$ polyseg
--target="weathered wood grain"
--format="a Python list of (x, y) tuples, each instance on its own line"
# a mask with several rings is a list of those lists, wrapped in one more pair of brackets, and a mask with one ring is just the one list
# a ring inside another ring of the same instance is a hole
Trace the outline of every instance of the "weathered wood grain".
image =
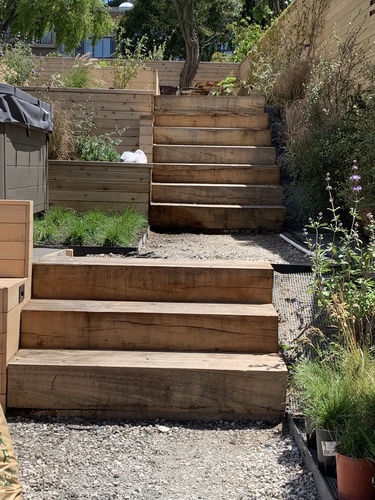
[(286, 210), (284, 206), (278, 206), (216, 205), (172, 204), (164, 204), (152, 202), (150, 206), (150, 224), (156, 231), (158, 228), (169, 229), (180, 229), (187, 228), (199, 230), (255, 230), (259, 229), (273, 231), (278, 231), (282, 229), (285, 220)]
[(223, 418), (239, 419), (258, 418), (271, 418), (283, 415), (285, 402), (286, 367), (277, 355), (247, 355), (237, 354), (133, 352), (97, 351), (21, 350), (10, 362), (8, 369), (8, 407), (48, 409), (96, 410), (109, 409), (122, 411), (123, 418), (131, 417), (146, 418), (210, 419)]
[(227, 111), (233, 114), (237, 113), (246, 114), (259, 113), (264, 112), (265, 102), (265, 98), (261, 96), (196, 96), (192, 95), (184, 96), (172, 96), (163, 95), (156, 96), (154, 101), (155, 111), (162, 112), (171, 112), (178, 111), (182, 113), (185, 111), (189, 112), (196, 111), (200, 113), (210, 112), (211, 113), (215, 111), (221, 113)]
[(273, 270), (271, 265), (265, 262), (219, 261), (179, 261), (155, 259), (119, 258), (104, 259), (98, 258), (52, 258), (37, 261), (33, 267), (33, 298), (53, 298), (58, 299), (139, 301), (223, 303), (272, 303)]
[(179, 111), (166, 113), (155, 111), (154, 116), (154, 123), (155, 127), (210, 127), (241, 128), (266, 129), (269, 124), (269, 118), (267, 113), (262, 113), (244, 114), (238, 113), (234, 114), (229, 110), (221, 110), (221, 111), (200, 113), (192, 111), (184, 111), (183, 115)]
[(281, 186), (254, 185), (256, 186), (241, 184), (220, 184), (176, 183), (154, 183), (152, 185), (152, 197), (153, 203), (165, 203), (208, 204), (249, 205), (282, 205), (283, 201), (283, 190)]
[(223, 128), (181, 127), (176, 127), (168, 126), (166, 127), (155, 127), (154, 132), (154, 140), (155, 144), (198, 145), (235, 146), (242, 146), (246, 145), (253, 146), (271, 146), (271, 129), (256, 130), (245, 128)]
[(272, 304), (217, 304), (137, 302), (39, 300), (33, 299), (22, 309), (21, 348), (69, 349), (173, 351), (252, 352), (270, 353), (278, 351), (278, 321), (277, 314)]
[(233, 164), (192, 164), (161, 163), (154, 164), (152, 175), (153, 182), (188, 183), (230, 184), (242, 184), (263, 185), (261, 184), (276, 185), (280, 183), (280, 167), (276, 165), (255, 165)]
[(211, 163), (226, 164), (230, 163), (267, 165), (274, 164), (276, 160), (276, 156), (275, 149), (271, 147), (237, 146), (214, 146), (186, 145), (162, 145), (158, 144), (154, 146), (154, 162), (157, 163)]

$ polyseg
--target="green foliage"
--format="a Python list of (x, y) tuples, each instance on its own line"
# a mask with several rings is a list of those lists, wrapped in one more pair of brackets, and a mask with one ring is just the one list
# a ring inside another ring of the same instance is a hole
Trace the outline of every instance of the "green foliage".
[(38, 60), (33, 54), (31, 48), (24, 41), (18, 38), (12, 43), (0, 45), (0, 72), (1, 80), (11, 85), (21, 86), (26, 84), (27, 80), (34, 76), (38, 68)]
[(108, 135), (97, 136), (99, 137), (93, 136), (77, 137), (76, 144), (76, 148), (79, 156), (78, 159), (84, 161), (99, 161), (116, 162), (120, 161), (120, 156), (111, 144), (112, 138)]
[(314, 426), (329, 430), (334, 434), (339, 452), (349, 457), (375, 459), (375, 437), (374, 433), (375, 417), (375, 361), (369, 350), (356, 349), (327, 351), (323, 358), (305, 359), (299, 362), (294, 368), (292, 374), (292, 384), (298, 396), (305, 414), (310, 417)]
[[(156, 1), (152, 0), (135, 1), (134, 7), (122, 17), (120, 24), (123, 29), (122, 37), (129, 39), (134, 46), (140, 38), (146, 34), (150, 37), (144, 41), (147, 52), (153, 52), (154, 47), (158, 47), (165, 43), (164, 52), (164, 59), (178, 58), (185, 59), (186, 55), (186, 49), (184, 40), (180, 32), (176, 27), (176, 12), (172, 2), (165, 0)], [(240, 20), (241, 16), (242, 1), (236, 0), (220, 0), (213, 2), (209, 0), (193, 1), (194, 21), (201, 51), (201, 60), (210, 61), (214, 52), (218, 51), (221, 45), (231, 40), (231, 23)]]
[(67, 245), (112, 246), (129, 246), (134, 244), (146, 228), (148, 223), (144, 216), (128, 207), (123, 213), (105, 213), (99, 210), (82, 213), (56, 206), (48, 209), (42, 218), (39, 217), (34, 220), (34, 241), (38, 244)]
[(242, 81), (238, 78), (231, 75), (225, 78), (225, 79), (218, 83), (218, 87), (212, 93), (212, 95), (247, 95), (251, 93), (251, 88), (245, 83), (247, 82)]
[[(302, 215), (311, 215), (320, 211), (324, 212), (324, 175), (329, 170), (331, 178), (331, 184), (335, 191), (337, 203), (344, 209), (349, 209), (345, 189), (352, 159), (356, 158), (361, 162), (362, 180), (362, 187), (366, 197), (367, 209), (375, 210), (375, 153), (372, 144), (375, 131), (375, 103), (373, 97), (375, 95), (374, 66), (369, 65), (365, 56), (366, 46), (358, 42), (362, 32), (362, 25), (355, 29), (350, 27), (344, 39), (334, 37), (312, 63), (309, 81), (305, 84), (303, 100), (288, 109), (295, 111), (288, 116), (289, 133), (288, 142), (290, 168), (293, 179), (293, 188), (302, 192)], [(360, 75), (362, 80), (361, 86), (357, 81)]]
[(71, 88), (97, 88), (98, 83), (93, 73), (98, 66), (95, 60), (91, 59), (89, 53), (85, 54), (78, 54), (75, 58), (72, 67), (61, 75), (60, 74), (52, 75), (52, 86)]
[(145, 67), (146, 51), (144, 43), (147, 37), (141, 37), (137, 42), (134, 48), (129, 38), (123, 38), (121, 35), (124, 29), (120, 28), (118, 34), (116, 50), (116, 56), (114, 64), (114, 88), (119, 89), (125, 89), (133, 78), (137, 75), (139, 70)]
[(263, 33), (263, 28), (258, 24), (253, 23), (250, 18), (244, 18), (239, 21), (236, 21), (231, 24), (231, 29), (233, 34), (231, 43), (235, 47), (231, 59), (235, 62), (241, 62), (259, 41)]
[(78, 155), (78, 159), (84, 161), (102, 161), (115, 162), (120, 161), (120, 156), (115, 149), (121, 142), (121, 138), (117, 137), (124, 132), (127, 128), (117, 129), (112, 132), (108, 132), (104, 134), (96, 135), (94, 133), (96, 127), (94, 119), (95, 117), (96, 111), (90, 108), (90, 102), (87, 102), (83, 109), (81, 110), (82, 116), (76, 123), (77, 133), (76, 131), (75, 149)]
[[(315, 220), (311, 220), (305, 231), (309, 249), (313, 252), (311, 258), (313, 279), (311, 289), (318, 301), (318, 305), (327, 312), (329, 320), (336, 328), (336, 341), (349, 348), (356, 346), (372, 346), (375, 338), (375, 221), (372, 214), (368, 213), (364, 222), (365, 241), (360, 232), (361, 215), (358, 210), (360, 199), (358, 195), (362, 188), (359, 183), (361, 178), (355, 161), (351, 178), (351, 193), (348, 197), (352, 200), (353, 205), (350, 211), (351, 218), (346, 225), (341, 222), (339, 208), (335, 206), (329, 174), (326, 178), (330, 206), (331, 220), (328, 224), (323, 221), (322, 214)], [(308, 230), (313, 231), (313, 237), (309, 236)]]
[(64, 44), (65, 50), (69, 52), (75, 48), (84, 40), (93, 37), (93, 45), (105, 35), (110, 33), (113, 28), (113, 23), (107, 6), (104, 0), (82, 0), (78, 1), (64, 0), (56, 0), (52, 2), (45, 0), (34, 0), (31, 8), (29, 0), (0, 0), (0, 32), (5, 34), (8, 28), (13, 35), (19, 33), (26, 38), (40, 38), (48, 31), (55, 30), (57, 34), (57, 44)]

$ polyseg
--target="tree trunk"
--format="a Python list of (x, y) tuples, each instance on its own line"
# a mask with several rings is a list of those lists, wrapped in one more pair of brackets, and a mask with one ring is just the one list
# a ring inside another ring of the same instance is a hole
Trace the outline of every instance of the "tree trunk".
[(191, 87), (194, 78), (198, 70), (200, 59), (200, 50), (199, 41), (195, 26), (193, 7), (193, 0), (172, 0), (177, 13), (180, 29), (185, 42), (186, 52), (185, 64), (180, 75), (180, 89)]

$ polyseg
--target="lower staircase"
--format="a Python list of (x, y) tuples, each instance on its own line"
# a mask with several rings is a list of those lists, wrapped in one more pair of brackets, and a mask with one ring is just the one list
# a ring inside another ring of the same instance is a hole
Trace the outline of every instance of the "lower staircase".
[(73, 257), (54, 256), (41, 259), (33, 264), (32, 299), (22, 310), (20, 348), (8, 365), (7, 407), (46, 411), (54, 414), (111, 418), (202, 420), (226, 419), (273, 418), (283, 415), (286, 396), (287, 369), (278, 354), (278, 317), (272, 303), (273, 269), (269, 263), (233, 261), (174, 261), (161, 259)]
[(154, 126), (153, 169), (151, 191), (150, 220), (152, 228), (158, 230), (275, 230), (281, 230), (287, 214), (283, 205), (283, 191), (280, 185), (280, 170), (276, 163), (275, 149), (271, 145), (271, 132), (268, 125), (268, 116), (265, 110), (265, 101), (264, 97), (238, 96), (155, 96)]

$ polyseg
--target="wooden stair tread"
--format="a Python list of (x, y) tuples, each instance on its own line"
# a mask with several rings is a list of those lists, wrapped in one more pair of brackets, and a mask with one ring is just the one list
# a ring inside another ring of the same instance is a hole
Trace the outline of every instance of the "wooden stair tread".
[(255, 127), (241, 127), (239, 131), (237, 127), (221, 127), (205, 126), (199, 127), (183, 126), (157, 126), (153, 128), (155, 128), (158, 132), (162, 130), (166, 132), (181, 131), (188, 133), (190, 130), (195, 133), (209, 132), (216, 133), (222, 132), (227, 133), (233, 131), (237, 133), (241, 132), (246, 133), (265, 131), (263, 128)]
[(20, 347), (25, 348), (63, 349), (177, 351), (224, 352), (256, 352), (269, 353), (278, 351), (278, 316), (272, 304), (220, 304), (135, 302), (32, 299), (22, 310)]
[(218, 183), (189, 182), (191, 183), (186, 182), (182, 183), (183, 182), (157, 182), (153, 181), (152, 185), (158, 186), (183, 187), (189, 187), (187, 186), (196, 187), (209, 187), (216, 188), (221, 187), (233, 189), (231, 188), (251, 188), (260, 189), (265, 188), (274, 190), (277, 189), (282, 189), (280, 185), (258, 184), (232, 183), (224, 183), (216, 184)]
[(225, 260), (216, 259), (212, 260), (163, 259), (153, 258), (141, 259), (133, 257), (119, 258), (121, 257), (115, 257), (108, 259), (104, 259), (100, 257), (70, 257), (63, 255), (59, 256), (54, 255), (50, 256), (46, 256), (34, 263), (34, 266), (43, 266), (52, 264), (57, 265), (88, 266), (130, 267), (159, 268), (172, 268), (207, 269), (242, 269), (263, 271), (267, 273), (273, 270), (271, 263), (264, 261)]
[[(254, 150), (259, 151), (267, 151), (274, 152), (274, 147), (270, 146), (263, 146), (241, 145), (233, 145), (229, 146), (223, 145), (214, 145), (206, 144), (208, 145), (200, 144), (160, 144), (156, 143), (153, 148), (179, 148), (183, 149), (190, 148), (194, 150), (205, 149), (210, 149), (214, 151), (224, 150), (231, 149), (240, 151), (242, 150), (247, 151), (245, 150), (252, 151)], [(159, 163), (164, 163), (163, 161)]]
[(40, 259), (33, 264), (33, 298), (42, 299), (46, 298), (88, 300), (149, 301), (161, 302), (228, 303), (272, 303), (272, 291), (273, 269), (269, 263), (263, 262), (233, 261), (214, 260), (204, 261), (159, 259), (121, 258), (104, 259), (100, 257), (56, 257), (52, 256)]
[(120, 418), (148, 419), (163, 418), (184, 420), (199, 419), (210, 420), (224, 418), (230, 419), (273, 418), (282, 417), (285, 408), (287, 373), (286, 365), (278, 355), (252, 354), (156, 352), (128, 351), (27, 350), (21, 349), (8, 365), (8, 407), (56, 411), (66, 415), (80, 415), (100, 417), (114, 415)]
[(89, 312), (108, 313), (119, 312), (164, 314), (168, 315), (187, 314), (201, 316), (205, 315), (234, 316), (246, 316), (251, 315), (264, 317), (268, 316), (277, 317), (277, 314), (272, 304), (236, 304), (198, 303), (158, 302), (122, 301), (90, 300), (77, 300), (67, 299), (63, 300), (45, 299), (32, 299), (21, 309), (24, 311), (60, 311)]
[(162, 162), (153, 165), (157, 167), (164, 168), (175, 168), (173, 167), (182, 168), (191, 168), (214, 169), (218, 169), (222, 168), (227, 169), (231, 168), (236, 169), (273, 169), (278, 170), (281, 168), (277, 165), (273, 164), (254, 164), (232, 163), (226, 163), (221, 164), (217, 163), (190, 163)]
[(20, 349), (16, 355), (9, 361), (9, 366), (27, 366), (38, 365), (42, 367), (50, 366), (73, 367), (86, 367), (90, 366), (100, 368), (120, 367), (161, 369), (165, 368), (179, 370), (200, 370), (240, 372), (268, 372), (287, 373), (287, 368), (278, 354), (202, 353), (169, 352), (119, 351), (112, 351), (36, 349)]
[(192, 127), (212, 127), (212, 126), (241, 129), (242, 128), (256, 128), (264, 130), (269, 128), (269, 117), (267, 112), (258, 110), (250, 114), (237, 113), (233, 115), (233, 111), (217, 111), (210, 112), (207, 110), (202, 113), (195, 111), (191, 111), (185, 110), (182, 115), (179, 111), (163, 112), (154, 112), (154, 127), (172, 126), (177, 127), (183, 126)]
[(151, 202), (150, 204), (153, 206), (176, 207), (192, 207), (196, 208), (229, 209), (253, 209), (257, 208), (266, 209), (273, 209), (277, 208), (285, 210), (285, 207), (282, 205), (242, 205), (234, 204), (230, 205), (222, 204), (221, 205), (217, 204), (209, 204), (175, 203), (171, 203)]

